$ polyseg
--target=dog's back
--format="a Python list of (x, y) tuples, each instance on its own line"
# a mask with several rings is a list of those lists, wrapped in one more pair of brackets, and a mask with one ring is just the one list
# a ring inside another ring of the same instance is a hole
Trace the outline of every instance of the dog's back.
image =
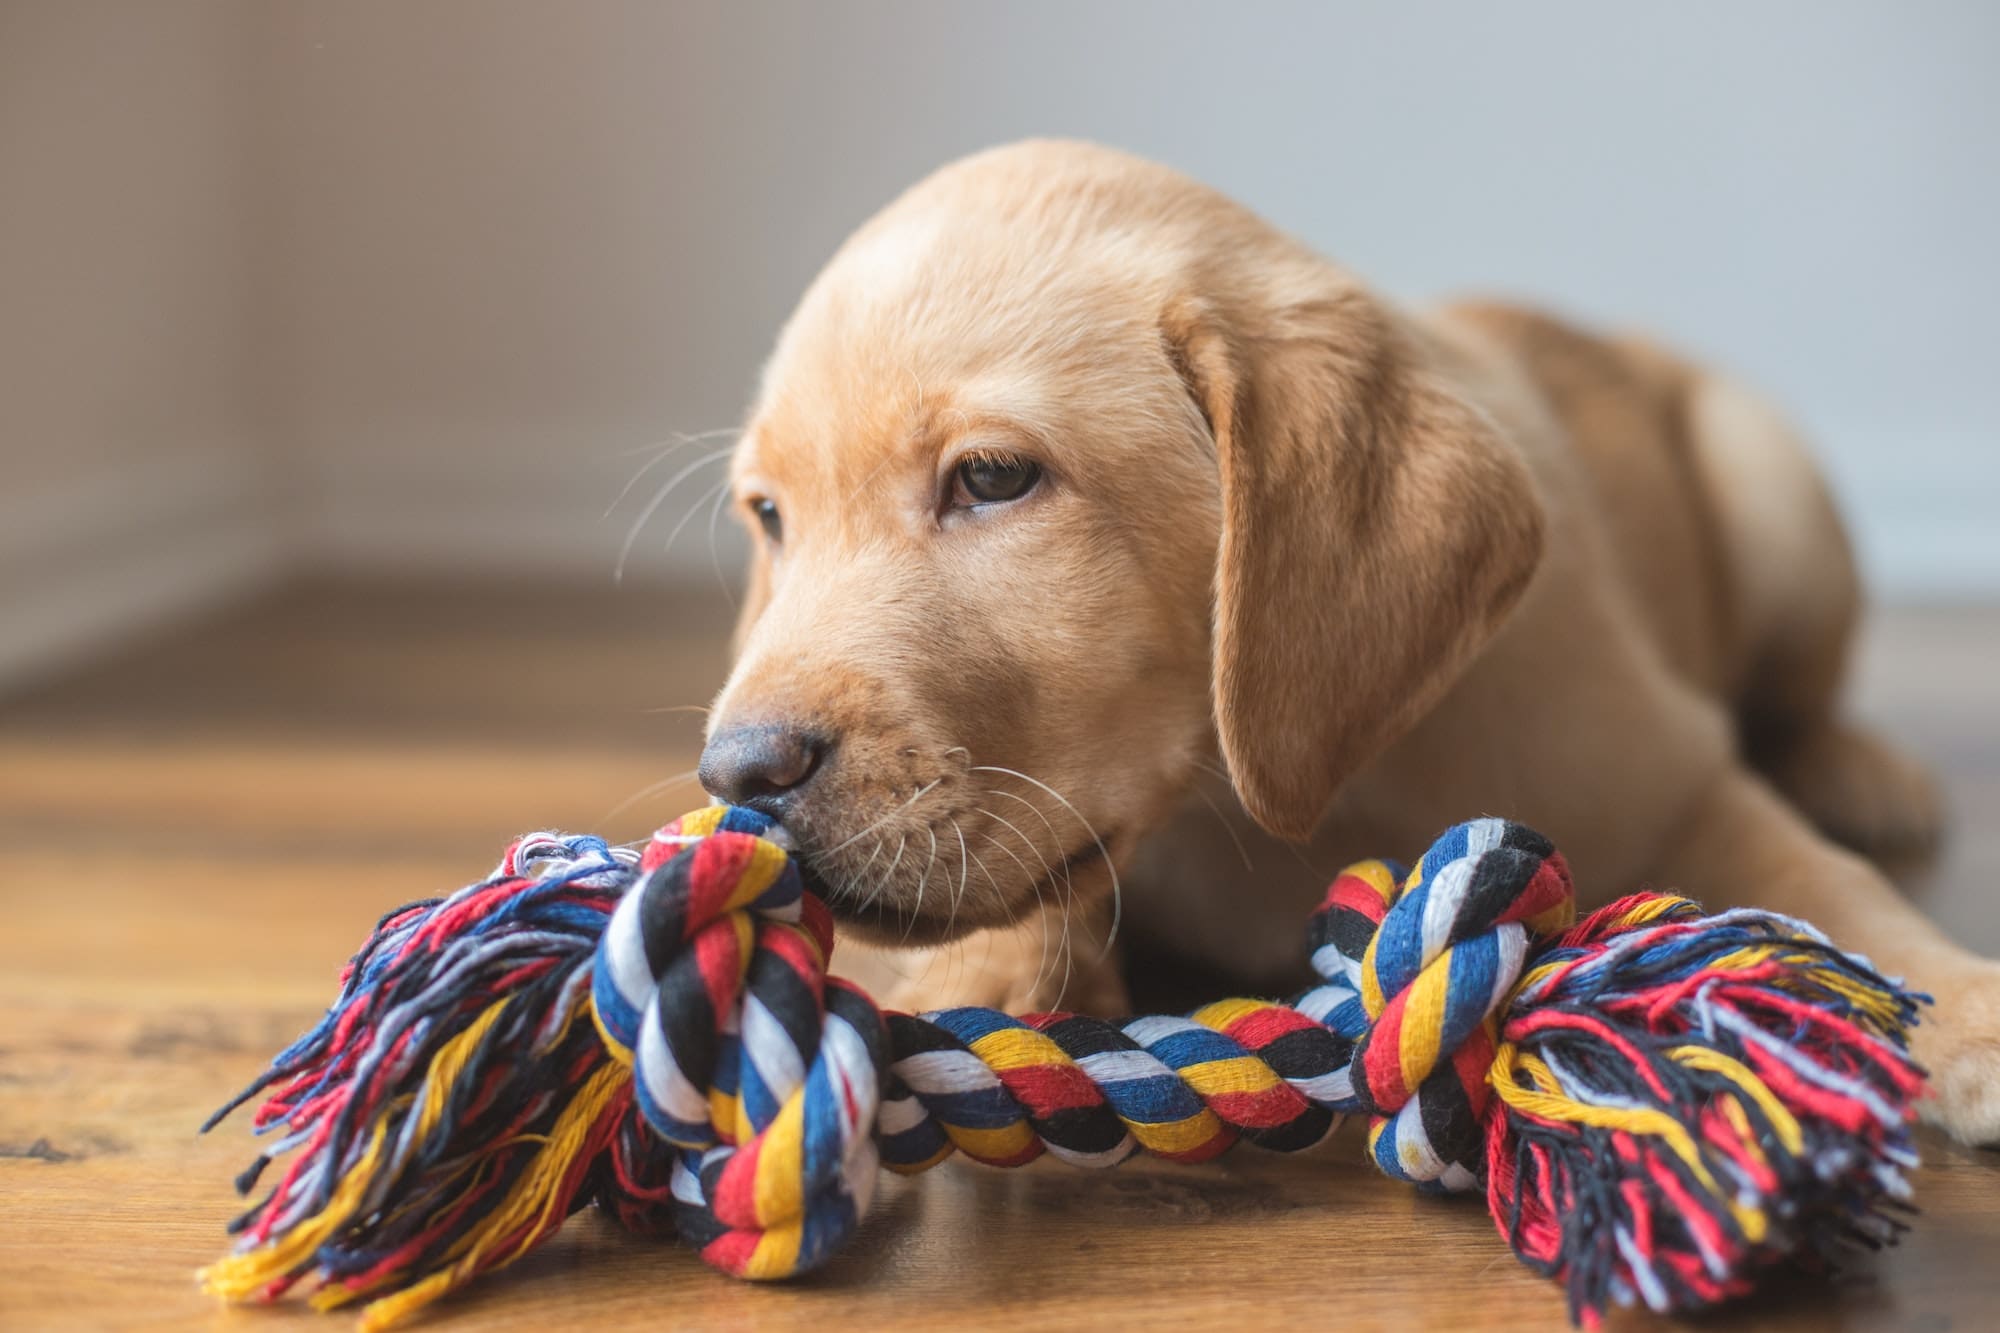
[(1464, 302), (1440, 312), (1444, 321), (1469, 326), (1499, 345), (1530, 379), (1558, 424), (1598, 506), (1616, 577), (1662, 659), (1685, 681), (1724, 703), (1736, 717), (1745, 754), (1831, 835), (1867, 850), (1894, 850), (1934, 839), (1941, 816), (1935, 792), (1923, 773), (1873, 737), (1839, 721), (1838, 704), (1862, 599), (1855, 562), (1836, 508), (1808, 451), (1775, 408), (1736, 382), (1641, 337), (1600, 335), (1527, 308), (1495, 302)]

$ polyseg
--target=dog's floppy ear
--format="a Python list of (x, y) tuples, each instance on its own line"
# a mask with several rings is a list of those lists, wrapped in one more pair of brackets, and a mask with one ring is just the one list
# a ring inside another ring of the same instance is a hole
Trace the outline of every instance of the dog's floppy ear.
[(1169, 309), (1162, 324), (1167, 347), (1212, 431), (1220, 473), (1221, 530), (1214, 590), (1213, 695), (1221, 748), (1244, 807), (1271, 833), (1301, 841), (1312, 833), (1342, 781), (1428, 710), (1500, 624), (1524, 591), (1542, 552), (1542, 514), (1527, 468), (1482, 415), (1450, 390), (1384, 308), (1358, 290), (1336, 285), (1305, 298), (1235, 313), (1196, 299)]

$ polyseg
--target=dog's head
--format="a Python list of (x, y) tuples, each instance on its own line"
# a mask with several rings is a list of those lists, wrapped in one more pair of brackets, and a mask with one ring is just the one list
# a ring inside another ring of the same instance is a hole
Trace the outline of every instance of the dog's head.
[(1417, 339), (1342, 273), (1212, 192), (1163, 168), (1082, 144), (1028, 143), (968, 158), (921, 183), (854, 234), (812, 286), (780, 337), (733, 465), (734, 498), (756, 544), (735, 669), (712, 711), (701, 776), (712, 793), (778, 815), (846, 918), (903, 938), (937, 939), (1005, 922), (1103, 878), (1218, 751), (1248, 811), (1276, 834), (1309, 834), (1340, 782), (1431, 704), (1518, 598), (1540, 552), (1540, 515), (1522, 464), (1435, 373)]

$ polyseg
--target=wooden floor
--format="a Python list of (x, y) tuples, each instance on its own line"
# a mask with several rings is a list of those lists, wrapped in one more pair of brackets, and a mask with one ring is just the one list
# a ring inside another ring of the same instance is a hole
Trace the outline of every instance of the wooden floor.
[[(727, 607), (646, 591), (308, 588), (145, 644), (0, 703), (0, 838), (6, 849), (0, 937), (0, 1328), (345, 1327), (297, 1306), (220, 1313), (193, 1288), (193, 1269), (221, 1251), (231, 1176), (250, 1154), (238, 1124), (198, 1140), (198, 1121), (317, 1013), (339, 964), (384, 907), (477, 878), (512, 832), (551, 824), (633, 837), (701, 799), (689, 781), (700, 717), (670, 706), (701, 703), (719, 682)], [(1352, 1132), (1298, 1160), (1243, 1150), (1202, 1169), (1137, 1163), (1099, 1175), (1046, 1164), (1011, 1174), (955, 1163), (913, 1182), (893, 1181), (849, 1252), (817, 1279), (772, 1289), (732, 1283), (667, 1242), (638, 1242), (585, 1215), (540, 1254), (442, 1308), (430, 1327), (1236, 1326), (1558, 1326), (1558, 1295), (1513, 1262), (1474, 1202), (1426, 1200), (1361, 1166)], [(1967, 941), (2000, 954), (2000, 612), (1904, 612), (1879, 621), (1863, 665), (1862, 702), (1944, 768), (1957, 806), (1957, 834), (1942, 862), (1912, 877), (1913, 889)], [(1904, 1244), (1831, 1286), (1794, 1279), (1705, 1327), (1973, 1329), (2000, 1325), (2000, 1159), (1927, 1138), (1918, 1221)]]

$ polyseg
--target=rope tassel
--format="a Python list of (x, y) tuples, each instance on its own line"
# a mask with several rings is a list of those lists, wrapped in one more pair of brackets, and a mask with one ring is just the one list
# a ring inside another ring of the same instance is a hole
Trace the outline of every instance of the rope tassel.
[(713, 1266), (745, 1278), (781, 1278), (814, 1269), (840, 1250), (866, 1213), (880, 1169), (921, 1172), (957, 1152), (992, 1166), (1019, 1166), (1046, 1152), (1078, 1166), (1109, 1167), (1140, 1151), (1193, 1164), (1245, 1139), (1276, 1152), (1311, 1148), (1346, 1114), (1367, 1117), (1369, 1155), (1388, 1174), (1434, 1192), (1483, 1191), (1499, 1231), (1522, 1261), (1565, 1285), (1572, 1320), (1594, 1327), (1610, 1305), (1693, 1310), (1742, 1294), (1772, 1264), (1890, 1242), (1901, 1231), (1921, 1074), (1904, 1053), (1918, 998), (1794, 919), (1745, 909), (1707, 918), (1686, 898), (1636, 894), (1576, 922), (1567, 864), (1526, 827), (1488, 818), (1450, 829), (1411, 871), (1377, 860), (1344, 870), (1310, 922), (1311, 961), (1322, 982), (1290, 1002), (1230, 999), (1181, 1017), (1099, 1018), (973, 1009), (883, 1015), (860, 989), (827, 974), (833, 923), (761, 815), (713, 806), (666, 826), (638, 856), (590, 839), (537, 834), (514, 843), (489, 880), (388, 915), (349, 966), (329, 1013), (212, 1121), (263, 1092), (255, 1126), (278, 1139), (237, 1183), (248, 1195), (271, 1159), (291, 1154), (274, 1186), (235, 1223), (237, 1249), (201, 1275), (207, 1289), (233, 1300), (273, 1300), (304, 1281), (323, 1308), (363, 1300), (363, 1328), (383, 1328), (541, 1242), (593, 1200), (635, 1231), (671, 1226)]

